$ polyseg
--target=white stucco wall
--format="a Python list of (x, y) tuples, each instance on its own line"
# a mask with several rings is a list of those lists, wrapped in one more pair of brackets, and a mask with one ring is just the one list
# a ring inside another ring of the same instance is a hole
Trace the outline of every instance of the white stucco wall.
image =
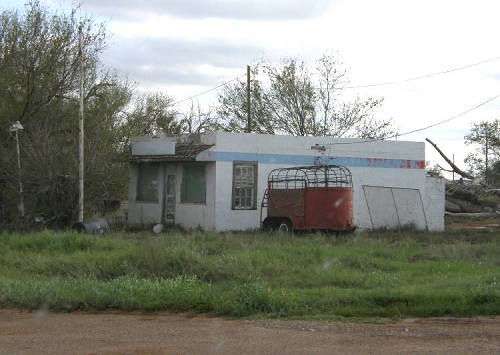
[[(373, 227), (363, 186), (375, 186), (401, 188), (411, 188), (421, 190), (424, 188), (424, 172), (416, 169), (386, 168), (350, 168), (353, 175), (353, 184), (354, 194), (353, 205), (355, 224), (359, 229), (369, 229)], [(391, 203), (391, 200), (380, 199), (378, 207), (381, 209), (387, 209)]]
[(260, 228), (260, 206), (264, 192), (267, 187), (267, 177), (270, 171), (279, 166), (268, 164), (258, 164), (258, 172), (257, 195), (256, 199), (257, 209), (253, 210), (232, 210), (232, 190), (233, 162), (217, 162), (217, 183), (216, 208), (215, 213), (216, 231), (239, 230), (246, 230)]
[(181, 189), (183, 169), (184, 163), (166, 162), (158, 163), (158, 202), (141, 202), (136, 200), (138, 172), (138, 165), (131, 164), (129, 170), (129, 191), (128, 224), (150, 224), (162, 222), (162, 216), (164, 200), (163, 196), (165, 189), (166, 183), (165, 179), (168, 174), (176, 174), (176, 198), (175, 219), (176, 223), (185, 228), (196, 228), (200, 227), (207, 230), (211, 230), (215, 229), (215, 178), (216, 174), (215, 163), (196, 163), (205, 165), (206, 177), (206, 203), (181, 203)]
[[(320, 156), (321, 162), (328, 162), (330, 157), (342, 160), (343, 157), (356, 158), (413, 160), (423, 162), (425, 158), (424, 143), (418, 142), (406, 142), (382, 141), (358, 144), (344, 144), (342, 143), (361, 141), (353, 139), (347, 140), (322, 137), (305, 137), (273, 136), (254, 134), (236, 134), (217, 132), (216, 139), (216, 145), (210, 149), (211, 153), (199, 155), (201, 160), (217, 160), (216, 166), (217, 174), (216, 184), (217, 188), (215, 217), (216, 223), (216, 230), (241, 230), (258, 228), (260, 224), (260, 203), (267, 185), (267, 177), (270, 171), (275, 168), (302, 165), (312, 165), (313, 158)], [(356, 227), (363, 229), (372, 228), (370, 217), (363, 189), (363, 185), (418, 189), (423, 194), (425, 187), (425, 173), (423, 169), (410, 169), (400, 166), (392, 168), (384, 167), (371, 167), (351, 166), (347, 165), (353, 174), (353, 210)], [(258, 163), (257, 210), (231, 210), (233, 160), (258, 161), (264, 155), (266, 162)], [(323, 153), (311, 149), (315, 144), (326, 145), (327, 150)], [(287, 155), (291, 157), (288, 164), (277, 164), (286, 160)], [(353, 162), (357, 165), (366, 163), (362, 160)], [(307, 161), (311, 159), (311, 164), (300, 164)], [(385, 208), (382, 200), (379, 208)], [(293, 161), (294, 157), (298, 159), (297, 163)], [(240, 155), (231, 153), (245, 153)]]
[(215, 134), (215, 146), (209, 150), (214, 151), (225, 152), (230, 151), (235, 152), (258, 153), (283, 154), (314, 156), (321, 155), (318, 151), (312, 150), (310, 147), (316, 144), (323, 145), (327, 148), (325, 155), (368, 158), (411, 159), (423, 159), (425, 154), (425, 146), (423, 142), (396, 141), (379, 141), (367, 142), (363, 139), (354, 139), (323, 137), (300, 137), (280, 135), (270, 135), (251, 133), (230, 133), (217, 131)]
[[(280, 167), (295, 166), (291, 165), (258, 164), (257, 210), (231, 210), (232, 186), (232, 176), (233, 162), (217, 162), (217, 177), (216, 218), (216, 231), (256, 229), (260, 226), (260, 205), (264, 192), (267, 187), (267, 177), (271, 170)], [(363, 189), (363, 185), (375, 186), (384, 186), (424, 190), (424, 173), (419, 171), (406, 171), (406, 169), (368, 168), (350, 168), (353, 178), (353, 207), (354, 221), (356, 226), (361, 229), (371, 229), (372, 225)], [(386, 208), (385, 201), (380, 201), (379, 208), (383, 209)], [(264, 217), (266, 216), (265, 209), (264, 211)]]
[[(359, 139), (334, 139), (326, 137), (300, 137), (218, 132), (213, 132), (197, 138), (201, 142), (215, 144), (210, 149), (199, 154), (196, 160), (207, 163), (206, 174), (206, 204), (180, 204), (180, 196), (182, 176), (182, 163), (176, 163), (177, 187), (176, 223), (187, 228), (200, 227), (204, 229), (221, 231), (254, 229), (260, 226), (260, 203), (267, 185), (267, 177), (270, 171), (276, 168), (303, 165), (312, 165), (316, 162), (345, 165), (352, 171), (354, 195), (353, 196), (354, 220), (357, 227), (365, 230), (373, 227), (363, 186), (377, 186), (418, 190), (418, 194), (421, 198), (420, 205), (424, 205), (426, 222), (431, 230), (442, 230), (444, 226), (444, 184), (426, 178), (423, 167), (425, 159), (424, 142), (381, 141), (361, 143)], [(233, 161), (258, 161), (257, 210), (231, 210)], [(157, 205), (134, 203), (137, 169), (132, 166), (130, 170), (129, 208), (132, 212), (129, 216), (129, 223), (145, 223), (150, 220), (161, 221), (161, 202)], [(408, 216), (400, 216), (400, 222), (422, 217), (411, 206), (417, 206), (416, 202), (406, 208)], [(310, 148), (316, 144), (326, 146), (325, 153)], [(398, 196), (400, 202), (413, 195)], [(385, 209), (384, 201), (380, 201), (379, 208)], [(163, 182), (159, 192), (163, 194)]]
[(185, 228), (197, 228), (199, 227), (205, 230), (215, 230), (215, 223), (216, 179), (216, 163), (205, 163), (206, 181), (206, 203), (181, 203), (181, 198), (182, 168), (183, 164), (179, 163), (177, 166), (176, 209), (176, 223)]
[(427, 176), (425, 180), (425, 192), (422, 197), (428, 225), (428, 229), (431, 231), (440, 231), (444, 230), (445, 195), (445, 179), (432, 177)]
[(128, 224), (152, 224), (161, 222), (162, 200), (164, 184), (163, 183), (163, 170), (160, 163), (158, 166), (158, 174), (157, 178), (158, 188), (158, 202), (142, 202), (136, 200), (138, 175), (138, 165), (134, 164), (130, 164), (129, 169), (129, 192), (128, 215)]

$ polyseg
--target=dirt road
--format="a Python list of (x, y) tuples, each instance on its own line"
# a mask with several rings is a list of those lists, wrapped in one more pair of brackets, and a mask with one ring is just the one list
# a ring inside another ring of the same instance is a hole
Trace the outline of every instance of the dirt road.
[(74, 313), (66, 314), (41, 311), (33, 312), (13, 310), (0, 310), (0, 354), (208, 354), (294, 354), (411, 353), (500, 354), (500, 317), (459, 319), (451, 318), (417, 319), (381, 324), (369, 324), (354, 322), (322, 322), (261, 320), (257, 321), (229, 320), (199, 316), (192, 318), (174, 314), (124, 313)]

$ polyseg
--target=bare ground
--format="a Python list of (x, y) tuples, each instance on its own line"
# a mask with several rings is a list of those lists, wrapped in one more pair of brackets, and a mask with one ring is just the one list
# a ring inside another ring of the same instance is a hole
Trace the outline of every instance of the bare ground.
[(500, 354), (500, 317), (410, 319), (381, 324), (354, 322), (323, 322), (260, 320), (254, 321), (221, 319), (198, 316), (193, 318), (178, 314), (158, 313), (130, 313), (116, 312), (86, 313), (78, 312), (66, 314), (41, 311), (0, 310), (0, 354), (208, 354), (296, 354), (409, 353)]
[(487, 217), (479, 218), (464, 218), (466, 217), (458, 218), (459, 217), (451, 218), (448, 217), (448, 221), (445, 220), (446, 224), (446, 230), (451, 230), (462, 231), (466, 230), (485, 231), (500, 231), (500, 215), (498, 216)]

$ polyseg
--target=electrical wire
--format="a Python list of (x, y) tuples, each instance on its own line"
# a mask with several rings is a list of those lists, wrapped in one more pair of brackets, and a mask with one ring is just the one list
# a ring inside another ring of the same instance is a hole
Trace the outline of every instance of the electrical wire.
[(429, 129), (439, 125), (443, 124), (460, 117), (483, 106), (492, 101), (500, 97), (500, 94), (497, 95), (486, 100), (460, 113), (443, 120), (427, 126), (412, 130), (402, 133), (379, 139), (370, 139), (362, 141), (354, 142), (345, 142), (329, 143), (324, 145), (330, 146), (334, 145), (357, 144), (369, 143), (373, 142), (382, 141), (403, 136), (414, 133)]
[(474, 63), (465, 65), (458, 67), (438, 72), (422, 75), (401, 80), (383, 82), (370, 84), (350, 86), (342, 87), (345, 89), (370, 88), (369, 87), (385, 86), (405, 83), (418, 80), (432, 77), (449, 73), (466, 69), (486, 63), (500, 59), (500, 56), (497, 56)]
[[(500, 56), (497, 56), (474, 63), (465, 65), (458, 67), (438, 72), (422, 75), (402, 80), (392, 81), (377, 83), (362, 85), (348, 86), (342, 88), (344, 89), (350, 89), (365, 88), (381, 86), (394, 85), (408, 82), (423, 79), (445, 74), (466, 69), (486, 63), (500, 59)], [(247, 74), (242, 74), (217, 86), (189, 97), (177, 101), (173, 103), (173, 106), (203, 95), (226, 85), (238, 79)]]
[(228, 84), (236, 80), (245, 75), (247, 74), (245, 73), (225, 82), (224, 82), (217, 86), (189, 97), (177, 101), (173, 103), (173, 106), (175, 106), (181, 103), (192, 99), (210, 92), (215, 90)]

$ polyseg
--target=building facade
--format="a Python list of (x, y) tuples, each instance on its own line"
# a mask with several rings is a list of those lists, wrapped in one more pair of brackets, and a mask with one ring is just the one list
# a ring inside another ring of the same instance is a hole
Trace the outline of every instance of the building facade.
[(139, 137), (133, 140), (129, 179), (128, 224), (175, 223), (186, 228), (198, 228), (219, 231), (256, 229), (260, 226), (262, 197), (267, 186), (267, 177), (270, 171), (279, 167), (304, 166), (321, 164), (346, 166), (350, 169), (353, 179), (353, 201), (354, 223), (358, 229), (399, 228), (409, 225), (433, 231), (444, 230), (444, 183), (442, 179), (425, 176), (425, 146), (423, 142), (385, 141), (369, 141), (361, 139), (339, 139), (328, 137), (302, 137), (220, 132), (213, 132), (172, 137)]

